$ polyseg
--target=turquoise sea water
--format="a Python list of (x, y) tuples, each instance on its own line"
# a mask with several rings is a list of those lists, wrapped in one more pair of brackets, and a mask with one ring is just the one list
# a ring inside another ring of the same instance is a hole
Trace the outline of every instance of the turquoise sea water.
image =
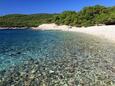
[[(24, 70), (21, 70), (22, 65), (25, 66), (25, 62), (28, 61), (31, 63), (30, 59), (39, 61), (43, 67), (47, 68), (47, 70), (42, 70), (43, 71), (43, 75), (40, 76), (44, 76), (48, 75), (47, 77), (48, 81), (49, 79), (53, 83), (45, 81), (49, 84), (44, 86), (55, 86), (53, 81), (51, 80), (62, 80), (58, 82), (57, 83), (61, 85), (56, 85), (58, 86), (64, 86), (64, 82), (66, 84), (64, 80), (68, 81), (66, 86), (78, 86), (80, 83), (81, 78), (87, 86), (95, 86), (100, 85), (108, 86), (107, 82), (108, 83), (110, 83), (106, 80), (108, 80), (112, 83), (115, 84), (115, 68), (114, 70), (115, 65), (114, 60), (115, 62), (115, 48), (114, 44), (111, 43), (104, 39), (100, 39), (90, 35), (79, 33), (70, 32), (54, 31), (40, 31), (32, 30), (28, 29), (30, 30), (0, 30), (0, 71), (7, 70), (5, 71), (10, 70), (10, 67), (19, 67), (21, 69), (17, 72), (21, 71), (22, 72)], [(31, 67), (32, 68), (36, 70), (41, 70), (36, 63), (32, 62), (32, 64), (29, 64), (31, 69), (27, 68), (28, 71), (32, 71)], [(51, 73), (55, 72), (57, 74), (58, 78), (54, 77), (55, 74), (51, 76), (50, 74), (50, 77), (48, 71), (52, 72)], [(39, 84), (43, 84), (43, 82), (41, 81), (47, 80), (42, 77), (42, 79), (36, 78), (34, 78), (39, 79)], [(6, 82), (0, 78), (1, 81), (4, 81), (5, 85), (7, 85), (10, 79), (9, 78)], [(8, 78), (8, 74), (6, 71), (6, 74), (0, 75), (0, 77), (4, 77), (7, 76)], [(37, 84), (35, 85), (35, 80), (34, 81), (33, 85), (28, 85), (30, 86), (40, 86)], [(104, 80), (99, 81), (97, 77), (101, 77), (99, 79), (103, 79)], [(77, 83), (78, 85), (68, 85), (72, 83), (75, 84)], [(23, 84), (19, 85), (20, 81), (19, 81), (18, 85), (14, 85), (17, 86), (23, 86), (21, 85)], [(10, 85), (7, 86), (11, 86), (15, 82), (11, 83), (10, 81)], [(37, 71), (35, 76), (39, 75), (38, 71)], [(64, 76), (60, 78), (60, 74)], [(74, 80), (73, 83), (70, 79)], [(47, 74), (45, 75), (44, 74), (45, 72)], [(109, 84), (111, 86), (113, 84)], [(15, 71), (14, 71), (14, 72), (18, 73)], [(10, 72), (9, 75), (11, 75)], [(34, 68), (32, 67), (35, 66)], [(92, 85), (90, 84), (93, 83)]]
[[(46, 31), (41, 31), (25, 30), (1, 30), (0, 33), (0, 70), (7, 68), (12, 65), (15, 65), (20, 63), (24, 61), (22, 60), (27, 60), (29, 58), (45, 58), (47, 56), (51, 58), (52, 58), (54, 53), (58, 54), (56, 55), (61, 55), (62, 52), (57, 49), (61, 46), (58, 46), (63, 44), (62, 40), (63, 42), (63, 37), (62, 33), (58, 32)], [(54, 51), (55, 47), (57, 50), (57, 52)]]

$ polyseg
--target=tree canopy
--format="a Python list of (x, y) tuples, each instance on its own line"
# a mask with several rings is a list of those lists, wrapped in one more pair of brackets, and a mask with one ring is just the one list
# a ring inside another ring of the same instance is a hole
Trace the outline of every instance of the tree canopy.
[(106, 7), (98, 5), (94, 6), (91, 6), (83, 8), (82, 10), (78, 12), (70, 11), (65, 11), (61, 14), (57, 16), (56, 16), (53, 18), (55, 23), (60, 24), (64, 24), (74, 26), (89, 26), (103, 24), (112, 25), (110, 24), (115, 24), (115, 7)]

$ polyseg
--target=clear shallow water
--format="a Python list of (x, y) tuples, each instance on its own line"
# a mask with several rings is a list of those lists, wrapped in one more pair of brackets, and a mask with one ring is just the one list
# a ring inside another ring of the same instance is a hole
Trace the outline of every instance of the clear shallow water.
[(24, 30), (1, 30), (0, 33), (0, 70), (1, 70), (10, 66), (11, 65), (15, 65), (21, 63), (19, 62), (23, 62), (23, 60), (27, 60), (29, 58), (43, 58), (47, 56), (51, 58), (53, 57), (52, 54), (55, 53), (60, 53), (61, 56), (61, 51), (55, 52), (54, 53), (54, 48), (58, 47), (58, 45), (61, 45), (63, 40), (63, 37), (61, 37), (62, 33), (58, 32), (46, 31), (40, 31)]
[[(34, 74), (33, 75), (37, 76), (41, 73), (41, 78), (35, 78), (35, 80), (31, 79), (35, 82), (32, 82), (33, 85), (29, 85), (31, 86), (35, 85), (36, 86), (39, 84), (37, 83), (36, 85), (36, 79), (41, 83), (38, 83), (42, 86), (41, 84), (48, 84), (45, 86), (55, 86), (53, 80), (57, 81), (59, 82), (54, 82), (60, 85), (58, 86), (64, 86), (64, 84), (66, 84), (65, 86), (76, 86), (80, 84), (82, 86), (83, 83), (80, 82), (84, 81), (85, 86), (100, 86), (105, 84), (105, 86), (115, 84), (115, 68), (114, 70), (115, 64), (114, 65), (115, 57), (115, 48), (114, 44), (111, 43), (106, 40), (101, 39), (88, 35), (80, 33), (69, 32), (53, 31), (44, 31), (24, 30), (0, 30), (0, 70), (2, 71), (0, 77), (11, 77), (8, 75), (12, 75), (12, 71), (17, 75), (15, 76), (11, 76), (14, 77), (14, 81), (15, 81), (16, 76), (19, 78), (20, 74), (23, 73), (26, 75), (26, 72), (29, 71), (29, 75)], [(0, 78), (0, 80), (7, 84), (4, 85), (9, 85), (9, 83), (8, 82), (13, 79), (9, 79), (5, 81)], [(21, 86), (24, 84), (23, 83), (19, 81), (17, 86)], [(7, 72), (3, 73), (4, 68), (5, 69), (9, 71), (10, 69), (11, 73)], [(36, 61), (40, 62), (36, 66)], [(37, 73), (33, 74), (33, 70)], [(15, 83), (11, 83), (11, 81), (9, 86), (13, 84)], [(13, 70), (9, 67), (14, 67)], [(20, 73), (18, 76), (17, 73), (18, 72)], [(51, 75), (51, 74), (55, 72), (55, 74)], [(51, 81), (47, 81), (47, 79), (49, 80)], [(45, 81), (46, 83), (42, 82)], [(72, 84), (73, 82), (73, 85), (69, 85)], [(55, 75), (56, 73), (57, 77)]]

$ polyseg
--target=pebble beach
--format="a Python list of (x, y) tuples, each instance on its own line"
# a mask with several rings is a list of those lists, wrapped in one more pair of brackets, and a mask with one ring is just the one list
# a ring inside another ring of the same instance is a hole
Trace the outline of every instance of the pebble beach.
[(79, 32), (88, 34), (96, 36), (100, 38), (104, 38), (112, 42), (115, 42), (115, 25), (107, 25), (109, 26), (105, 25), (99, 26), (83, 27), (75, 27), (64, 25), (57, 25), (53, 23), (54, 24), (43, 24), (39, 26), (34, 28), (33, 26), (32, 29), (39, 30), (57, 30), (66, 31)]

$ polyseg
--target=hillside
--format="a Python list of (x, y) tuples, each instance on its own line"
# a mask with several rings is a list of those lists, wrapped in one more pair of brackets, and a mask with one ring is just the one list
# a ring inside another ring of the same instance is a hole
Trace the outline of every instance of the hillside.
[(1, 16), (0, 19), (0, 27), (26, 27), (24, 26), (29, 27), (34, 27), (39, 25), (43, 23), (47, 23), (51, 21), (51, 18), (54, 17), (52, 16), (56, 14), (34, 14), (30, 15), (18, 14), (11, 14), (9, 15)]
[(85, 26), (85, 27), (89, 26), (100, 25), (104, 24), (107, 25), (115, 25), (115, 6), (111, 7), (107, 7), (99, 5), (95, 5), (95, 6), (84, 7), (81, 11), (78, 12), (74, 11), (65, 11), (59, 14), (35, 14), (29, 15), (17, 14), (13, 14), (2, 16), (0, 18), (0, 27), (35, 27), (41, 25), (39, 24), (50, 23), (55, 23), (59, 25), (67, 25), (80, 27)]

